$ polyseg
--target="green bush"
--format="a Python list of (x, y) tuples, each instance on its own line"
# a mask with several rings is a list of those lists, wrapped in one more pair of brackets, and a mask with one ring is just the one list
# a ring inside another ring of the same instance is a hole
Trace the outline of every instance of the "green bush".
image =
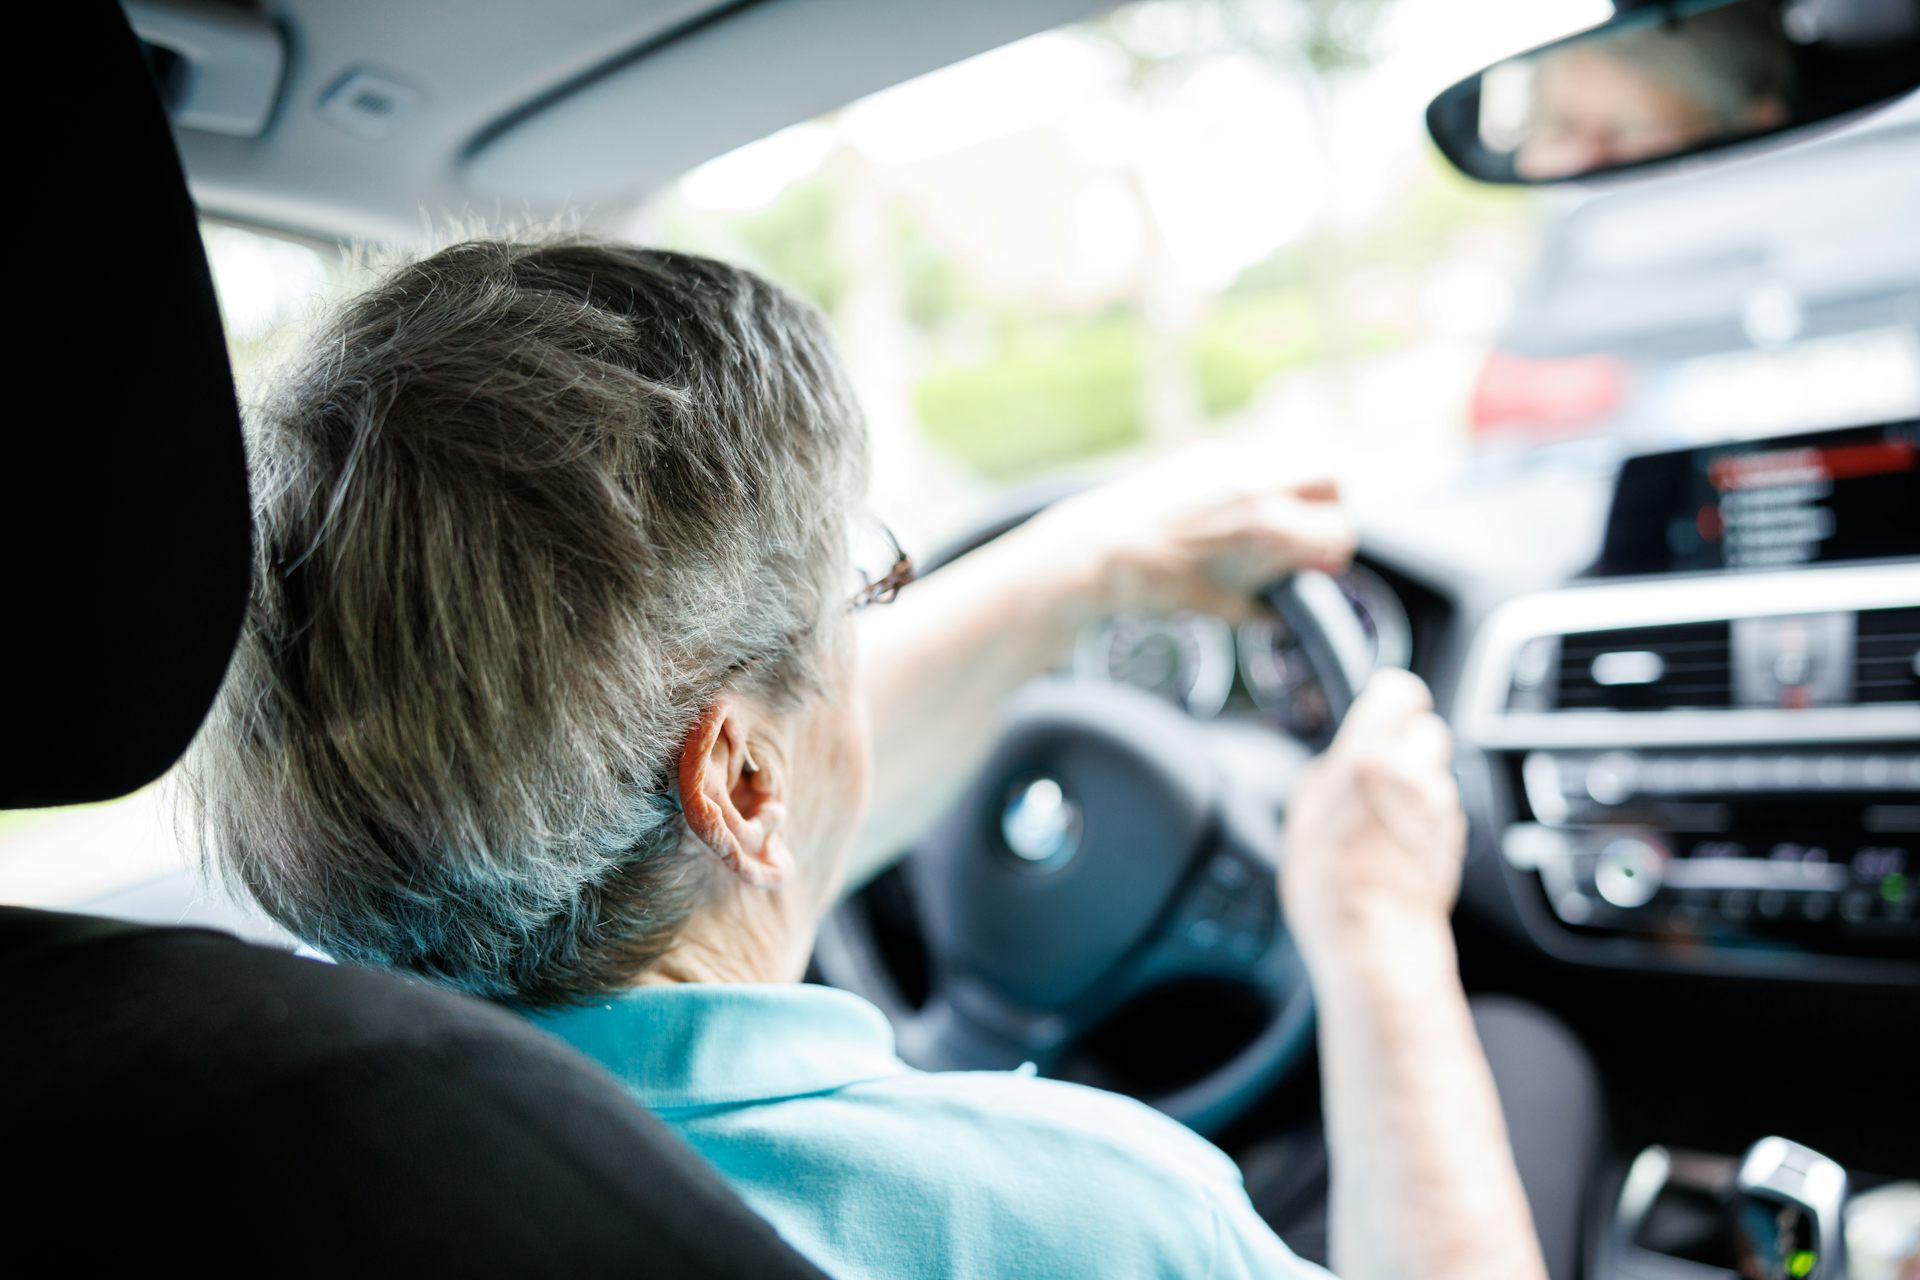
[[(1142, 442), (1148, 434), (1142, 395), (1141, 320), (1136, 312), (1124, 310), (1079, 323), (1021, 319), (1004, 322), (999, 348), (986, 360), (937, 364), (916, 387), (916, 407), (923, 432), (931, 443), (987, 479), (1002, 483), (1092, 459)], [(1297, 294), (1225, 298), (1199, 322), (1183, 342), (1202, 409), (1209, 419), (1245, 408), (1272, 377), (1313, 362), (1321, 355), (1309, 303)]]
[(1189, 338), (1188, 348), (1205, 413), (1212, 419), (1244, 409), (1267, 382), (1280, 373), (1310, 364), (1320, 356), (1309, 305), (1298, 295), (1225, 299), (1200, 321)]
[(1128, 314), (1072, 325), (1022, 324), (1008, 329), (995, 355), (980, 363), (944, 363), (925, 374), (916, 389), (916, 410), (929, 442), (989, 479), (1005, 482), (1137, 444), (1146, 435), (1140, 383), (1140, 348), (1137, 321)]
[(767, 208), (740, 218), (735, 233), (755, 258), (751, 264), (829, 313), (835, 307), (846, 282), (832, 250), (833, 222), (837, 215), (836, 194), (828, 183), (816, 177), (795, 184)]

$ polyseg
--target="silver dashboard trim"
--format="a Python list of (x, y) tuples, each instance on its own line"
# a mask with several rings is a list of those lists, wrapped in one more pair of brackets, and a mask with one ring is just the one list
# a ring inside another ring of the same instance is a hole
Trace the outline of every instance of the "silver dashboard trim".
[(1533, 639), (1631, 627), (1920, 605), (1920, 559), (1859, 565), (1593, 583), (1520, 597), (1496, 608), (1476, 634), (1465, 667), (1453, 720), (1464, 742), (1487, 749), (1563, 748), (1890, 741), (1920, 737), (1920, 706), (1897, 704), (1788, 710), (1752, 709), (1627, 712), (1592, 710), (1557, 712), (1505, 710), (1512, 670), (1523, 646)]

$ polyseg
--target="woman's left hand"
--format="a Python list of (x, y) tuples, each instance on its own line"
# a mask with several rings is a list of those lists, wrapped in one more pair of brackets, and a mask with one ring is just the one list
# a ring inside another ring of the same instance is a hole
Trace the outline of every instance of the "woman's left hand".
[(1222, 445), (1204, 445), (1054, 505), (1032, 523), (1031, 536), (1064, 562), (1082, 567), (1089, 605), (1100, 612), (1197, 610), (1237, 621), (1256, 611), (1259, 590), (1296, 569), (1309, 568), (1337, 573), (1351, 561), (1356, 540), (1354, 525), (1341, 504), (1336, 480), (1284, 475), (1283, 461), (1254, 450)]

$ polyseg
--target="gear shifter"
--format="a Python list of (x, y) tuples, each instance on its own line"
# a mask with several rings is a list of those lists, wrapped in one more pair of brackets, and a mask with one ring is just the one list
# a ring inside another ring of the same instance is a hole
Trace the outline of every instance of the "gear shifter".
[(1740, 1276), (1745, 1280), (1847, 1280), (1842, 1217), (1848, 1188), (1847, 1174), (1840, 1165), (1808, 1147), (1777, 1137), (1767, 1137), (1754, 1144), (1742, 1158), (1736, 1175), (1733, 1200), (1733, 1232)]

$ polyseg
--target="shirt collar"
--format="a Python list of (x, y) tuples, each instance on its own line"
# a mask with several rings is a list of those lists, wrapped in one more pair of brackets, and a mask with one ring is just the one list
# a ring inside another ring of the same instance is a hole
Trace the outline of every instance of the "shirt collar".
[(573, 1045), (616, 1075), (643, 1104), (654, 1110), (740, 1104), (821, 1092), (910, 1070), (895, 1054), (892, 1028), (878, 1008), (849, 992), (811, 984), (682, 984), (637, 987), (589, 1006), (538, 1013), (533, 1022)]

